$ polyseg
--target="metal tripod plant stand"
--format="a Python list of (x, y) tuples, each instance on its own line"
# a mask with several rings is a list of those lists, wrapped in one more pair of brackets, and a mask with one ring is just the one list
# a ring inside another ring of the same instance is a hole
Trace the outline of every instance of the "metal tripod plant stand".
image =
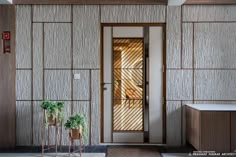
[[(58, 133), (60, 137), (60, 143), (59, 141), (60, 147), (60, 151), (61, 149), (62, 137), (62, 123), (61, 121), (58, 125), (57, 121), (57, 117), (55, 120), (52, 120), (50, 117), (48, 121), (49, 121), (47, 129), (48, 132), (47, 137), (47, 148), (45, 148), (45, 134), (46, 126), (45, 128), (46, 124), (46, 110), (44, 110), (43, 116), (43, 120), (41, 129), (42, 141), (42, 157), (44, 156), (44, 152), (47, 151), (52, 150), (50, 149), (55, 149), (56, 154), (57, 156), (58, 137)], [(55, 144), (54, 146), (50, 146), (50, 129), (51, 127), (55, 127)], [(57, 131), (60, 129), (60, 132)]]
[[(82, 130), (81, 128), (79, 129), (71, 129), (69, 132), (69, 157), (70, 157), (71, 153), (73, 154), (74, 153), (79, 152), (80, 156), (81, 157), (82, 155), (83, 145)], [(80, 143), (78, 147), (78, 150), (75, 150), (75, 147), (74, 140), (79, 140)], [(72, 144), (74, 148), (73, 147), (73, 152), (70, 151), (71, 147)]]

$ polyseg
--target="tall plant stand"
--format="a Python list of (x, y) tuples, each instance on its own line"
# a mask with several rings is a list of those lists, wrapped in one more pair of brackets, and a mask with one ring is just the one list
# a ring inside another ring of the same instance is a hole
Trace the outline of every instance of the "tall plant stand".
[[(84, 149), (83, 146), (82, 133), (81, 129), (72, 129), (71, 131), (70, 129), (69, 136), (69, 157), (70, 157), (70, 155), (75, 153), (78, 152), (79, 152), (80, 156), (81, 157), (82, 157), (82, 150)], [(75, 140), (79, 140), (79, 145), (77, 150), (76, 151), (74, 142)], [(70, 151), (71, 147), (72, 145), (73, 147), (73, 152)]]
[[(62, 122), (58, 124), (57, 122), (57, 118), (54, 120), (53, 121), (51, 116), (48, 120), (48, 125), (47, 132), (48, 130), (47, 138), (47, 146), (45, 149), (45, 142), (46, 140), (45, 140), (46, 120), (46, 110), (44, 110), (43, 116), (43, 120), (41, 128), (42, 144), (42, 157), (44, 157), (44, 152), (47, 151), (52, 150), (50, 149), (55, 149), (55, 152), (57, 156), (58, 138), (58, 133), (60, 137), (59, 145), (60, 143), (60, 149), (61, 151), (62, 135)], [(50, 128), (51, 128), (54, 127), (55, 129), (55, 144), (54, 146), (50, 146)], [(57, 131), (60, 130), (60, 132)]]

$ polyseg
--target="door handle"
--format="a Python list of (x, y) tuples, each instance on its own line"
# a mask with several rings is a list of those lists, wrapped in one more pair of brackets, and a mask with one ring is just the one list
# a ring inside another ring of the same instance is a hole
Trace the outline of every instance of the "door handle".
[(107, 90), (106, 86), (105, 88), (104, 86), (103, 90)]

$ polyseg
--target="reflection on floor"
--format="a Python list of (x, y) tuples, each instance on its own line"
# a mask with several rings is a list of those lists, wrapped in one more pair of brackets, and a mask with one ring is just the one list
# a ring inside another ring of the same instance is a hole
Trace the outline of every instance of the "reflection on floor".
[[(42, 157), (42, 154), (40, 153), (0, 153), (0, 157)], [(106, 154), (104, 153), (84, 153), (83, 152), (82, 157), (106, 157)], [(56, 155), (55, 153), (47, 153), (43, 156), (45, 157), (68, 157), (69, 155), (68, 153), (58, 153), (57, 156)], [(79, 154), (77, 153), (70, 156), (74, 157), (79, 157)]]

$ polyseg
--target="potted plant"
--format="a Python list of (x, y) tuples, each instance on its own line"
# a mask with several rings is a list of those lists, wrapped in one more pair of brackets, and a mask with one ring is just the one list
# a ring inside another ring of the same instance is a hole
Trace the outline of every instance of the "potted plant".
[(64, 125), (66, 130), (67, 129), (70, 130), (69, 134), (70, 138), (75, 139), (81, 139), (82, 136), (82, 139), (86, 142), (88, 137), (88, 133), (87, 122), (85, 116), (81, 114), (76, 114), (76, 115), (69, 117), (69, 118)]
[(62, 102), (57, 102), (47, 101), (43, 101), (41, 105), (41, 108), (44, 109), (45, 115), (45, 122), (46, 126), (51, 125), (55, 125), (57, 123), (61, 123), (63, 121), (64, 115), (63, 111), (62, 110), (64, 107), (64, 103)]

